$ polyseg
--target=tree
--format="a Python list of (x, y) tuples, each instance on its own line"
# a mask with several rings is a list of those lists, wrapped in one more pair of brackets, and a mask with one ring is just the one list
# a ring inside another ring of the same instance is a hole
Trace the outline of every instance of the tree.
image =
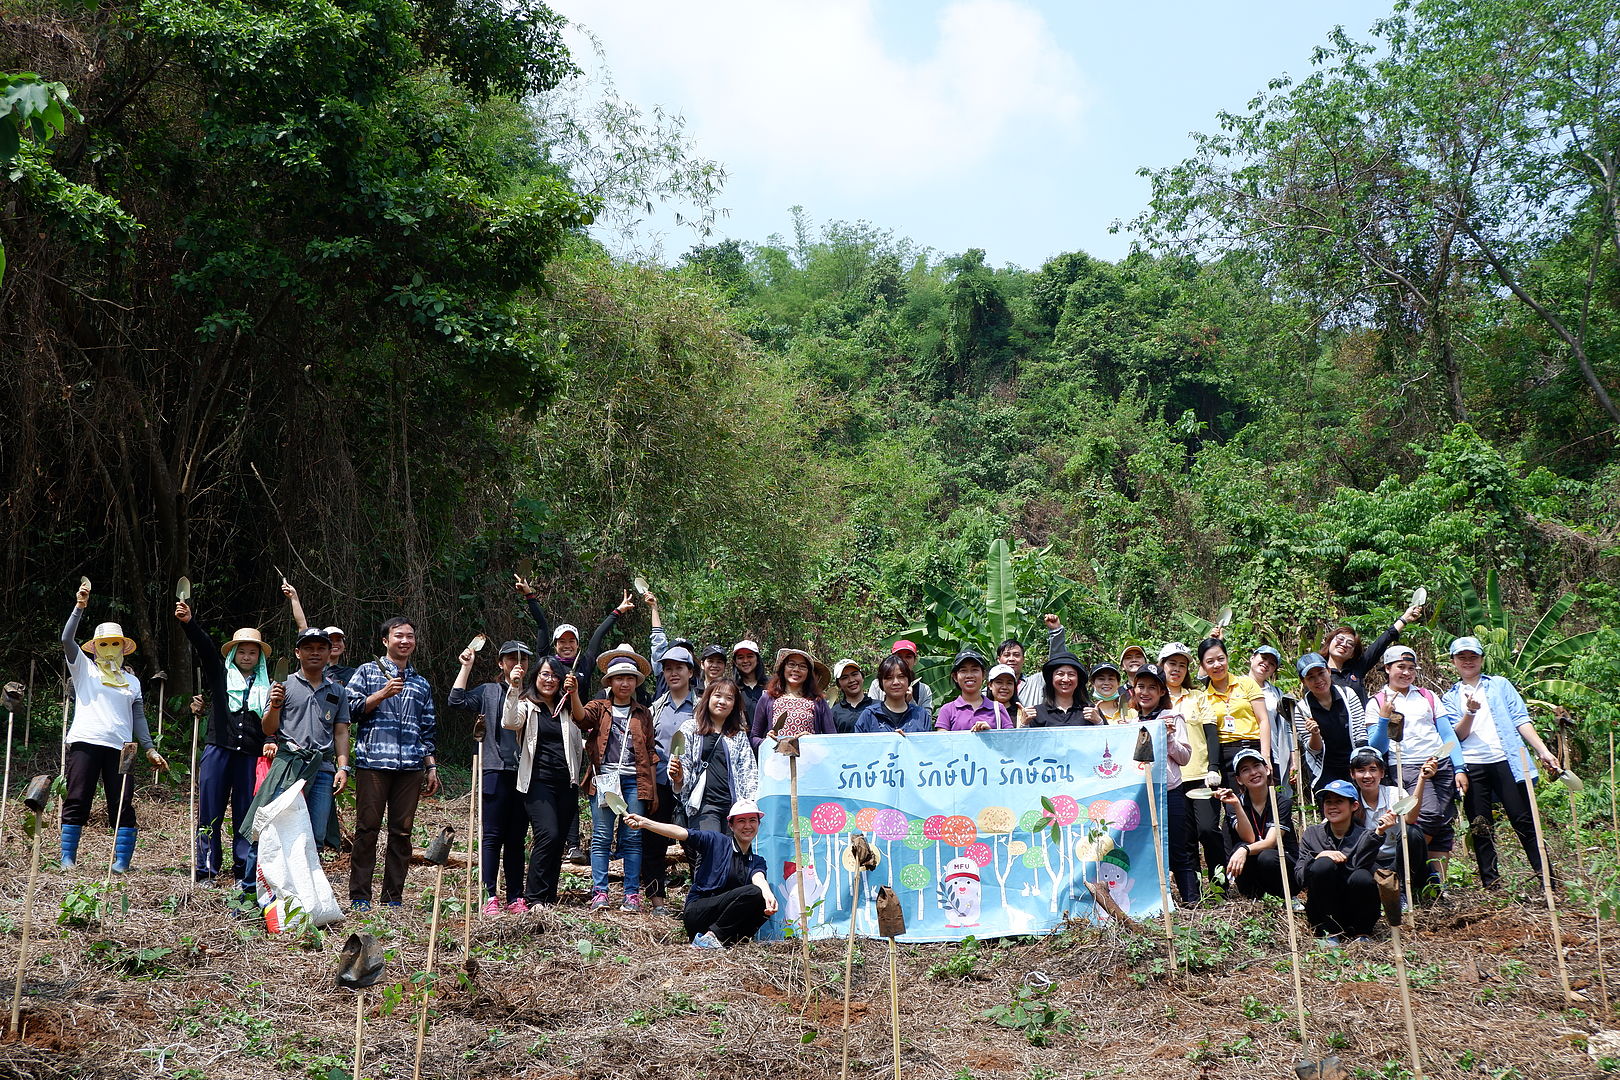
[(1443, 378), (1449, 408), (1459, 420), (1466, 416), (1456, 318), (1477, 285), (1506, 289), (1550, 329), (1575, 362), (1598, 405), (1616, 423), (1620, 416), (1586, 347), (1584, 318), (1591, 290), (1571, 295), (1535, 290), (1529, 271), (1546, 244), (1592, 220), (1620, 259), (1614, 110), (1620, 99), (1620, 20), (1605, 6), (1573, 0), (1422, 0), (1400, 3), (1392, 17), (1375, 25), (1374, 40), (1359, 43), (1338, 29), (1313, 57), (1314, 72), (1295, 86), (1286, 76), (1273, 80), (1244, 113), (1220, 113), (1221, 133), (1199, 136), (1196, 155), (1176, 166), (1150, 173), (1154, 198), (1136, 224), (1153, 243), (1183, 243), (1208, 252), (1245, 244), (1265, 253), (1278, 286), (1308, 292), (1329, 312), (1408, 335)]

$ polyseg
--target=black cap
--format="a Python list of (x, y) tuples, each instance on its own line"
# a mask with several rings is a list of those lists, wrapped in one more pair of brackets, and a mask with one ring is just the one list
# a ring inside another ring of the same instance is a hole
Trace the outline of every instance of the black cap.
[(729, 655), (725, 647), (717, 644), (711, 644), (703, 649), (700, 655), (700, 662), (715, 656), (725, 660)]
[(957, 654), (952, 663), (950, 671), (953, 674), (966, 663), (975, 662), (982, 668), (988, 670), (988, 664), (983, 656), (975, 650), (969, 649), (964, 649)]
[(320, 641), (330, 645), (331, 641), (330, 637), (323, 629), (311, 626), (300, 630), (296, 636), (295, 647), (314, 641)]
[(1081, 681), (1089, 681), (1089, 672), (1083, 663), (1074, 655), (1066, 651), (1062, 651), (1051, 655), (1041, 668), (1044, 677), (1048, 679), (1057, 668), (1065, 666), (1075, 667), (1078, 671)]
[(1158, 665), (1151, 663), (1144, 663), (1135, 672), (1133, 678), (1145, 676), (1151, 677), (1163, 687), (1167, 688), (1167, 684), (1162, 671)]
[(529, 657), (534, 656), (533, 651), (529, 646), (518, 640), (508, 640), (502, 644), (497, 654), (498, 657), (516, 653)]

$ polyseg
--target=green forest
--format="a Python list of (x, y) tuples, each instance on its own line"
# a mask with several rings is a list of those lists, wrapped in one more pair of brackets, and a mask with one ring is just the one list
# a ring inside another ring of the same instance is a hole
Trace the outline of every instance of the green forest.
[[(279, 575), (296, 582), (312, 620), (365, 629), (402, 610), (421, 617), (429, 677), (447, 686), (461, 643), (476, 632), (523, 637), (511, 574), (530, 568), (554, 617), (593, 626), (639, 573), (653, 583), (671, 629), (703, 642), (749, 638), (872, 662), (944, 597), (980, 595), (992, 542), (1006, 539), (1028, 639), (1054, 597), (1079, 653), (1177, 637), (1230, 604), (1233, 638), (1298, 654), (1340, 619), (1373, 630), (1427, 586), (1432, 622), (1409, 636), (1424, 657), (1483, 618), (1508, 663), (1549, 607), (1566, 648), (1548, 698), (1609, 726), (1620, 653), (1620, 17), (1592, 0), (1422, 0), (1362, 33), (1328, 29), (1303, 78), (1272, 80), (1238, 113), (1212, 113), (1186, 161), (1146, 164), (1152, 200), (1126, 222), (1133, 253), (1110, 263), (1054, 239), (1041, 267), (990, 266), (983, 249), (944, 253), (874, 222), (821, 220), (814, 206), (784, 208), (784, 233), (746, 242), (703, 238), (725, 201), (725, 172), (649, 102), (580, 106), (561, 17), (536, 0), (0, 0), (0, 381), (0, 494), (7, 531), (0, 573), (0, 665), (58, 677), (57, 633), (81, 573), (96, 581), (95, 619), (121, 619), (150, 665), (189, 669), (171, 610), (174, 580), (187, 574), (209, 623), (289, 632)], [(671, 199), (699, 226), (688, 250), (661, 263), (619, 257), (593, 228)]]

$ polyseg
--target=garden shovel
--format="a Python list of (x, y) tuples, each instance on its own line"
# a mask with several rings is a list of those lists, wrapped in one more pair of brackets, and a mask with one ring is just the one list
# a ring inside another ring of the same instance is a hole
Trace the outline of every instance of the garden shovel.
[(340, 953), (336, 980), (339, 986), (356, 991), (355, 1049), (352, 1074), (354, 1080), (361, 1080), (365, 990), (381, 979), (385, 965), (384, 952), (375, 937), (368, 933), (351, 933)]

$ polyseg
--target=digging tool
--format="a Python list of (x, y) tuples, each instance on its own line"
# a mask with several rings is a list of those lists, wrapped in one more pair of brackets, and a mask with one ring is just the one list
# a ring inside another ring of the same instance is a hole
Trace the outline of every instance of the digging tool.
[(776, 752), (788, 758), (790, 771), (790, 812), (792, 816), (797, 897), (800, 910), (800, 922), (799, 933), (802, 943), (804, 979), (805, 983), (804, 1008), (808, 1009), (811, 993), (811, 954), (808, 930), (808, 912), (803, 873), (805, 868), (803, 857), (801, 819), (799, 814), (797, 764), (799, 755), (798, 738), (790, 738), (776, 740)]
[(480, 778), (477, 771), (478, 761), (476, 750), (473, 758), (474, 780), (470, 785), (467, 829), (468, 871), (465, 893), (466, 907), (464, 914), (463, 954), (469, 975), (473, 974), (474, 963), (470, 951), (470, 943), (475, 891), (475, 882), (478, 878), (479, 870), (474, 854), (474, 842), (477, 805), (480, 793)]
[(433, 843), (428, 846), (424, 856), (426, 861), (436, 865), (434, 894), (426, 963), (424, 971), (422, 1004), (419, 1017), (413, 1069), (413, 1080), (420, 1080), (422, 1057), (432, 991), (432, 983), (444, 872), (454, 840), (454, 827), (445, 826)]
[(875, 869), (878, 864), (877, 852), (870, 847), (864, 834), (858, 830), (852, 833), (848, 849), (851, 871), (852, 902), (844, 974), (844, 992), (842, 1037), (843, 1045), (841, 1080), (848, 1080), (849, 1062), (849, 1030), (852, 970), (856, 931), (856, 920), (859, 909), (860, 884), (863, 873)]
[(1153, 767), (1155, 760), (1152, 736), (1147, 727), (1143, 726), (1139, 730), (1132, 760), (1144, 766), (1147, 777), (1147, 792), (1156, 864), (1161, 895), (1161, 907), (1166, 938), (1170, 969), (1174, 970), (1178, 965), (1173, 931), (1167, 874), (1162, 846), (1162, 835), (1154, 786)]
[(1563, 954), (1561, 930), (1554, 891), (1552, 887), (1549, 851), (1546, 844), (1527, 750), (1521, 744), (1520, 751), (1525, 784), (1531, 807), (1533, 824), (1542, 866), (1541, 874), (1544, 894), (1551, 922), (1554, 941), (1554, 953), (1561, 985), (1566, 1001), (1582, 1000), (1575, 995), (1571, 988)]
[(644, 577), (638, 575), (633, 579), (633, 583), (635, 590), (635, 594), (638, 598), (643, 597), (650, 592), (650, 586)]
[(20, 1003), (32, 931), (42, 832), (40, 818), (50, 798), (51, 777), (41, 774), (31, 781), (24, 801), (29, 810), (24, 826), (32, 841), (24, 917), (11, 1008), (9, 1034), (14, 1041), (20, 1034)]
[(361, 1069), (363, 1053), (363, 1029), (366, 998), (365, 990), (381, 979), (385, 965), (384, 952), (374, 936), (368, 933), (352, 933), (341, 950), (336, 978), (338, 986), (356, 991), (355, 1051), (352, 1074), (354, 1080), (361, 1080)]
[(1229, 606), (1223, 606), (1217, 614), (1212, 627), (1223, 629), (1231, 624), (1233, 617), (1233, 609)]
[[(1284, 894), (1284, 912), (1287, 925), (1291, 957), (1291, 966), (1297, 1018), (1302, 1047), (1307, 1041), (1306, 1013), (1303, 998), (1300, 957), (1295, 916), (1293, 909), (1293, 893), (1291, 879), (1291, 868), (1287, 863), (1286, 850), (1281, 846), (1279, 837), (1279, 859), (1282, 871), (1280, 875)], [(1302, 1062), (1296, 1066), (1296, 1072), (1302, 1077), (1319, 1077), (1325, 1075), (1328, 1058), (1321, 1061)], [(1276, 788), (1268, 784), (1272, 815), (1272, 822), (1281, 827)], [(1307, 1064), (1311, 1071), (1307, 1074), (1304, 1070)]]
[(0, 842), (4, 837), (4, 822), (7, 804), (9, 800), (9, 780), (11, 768), (12, 748), (15, 709), (23, 703), (24, 686), (18, 682), (8, 682), (0, 694), (0, 702), (7, 710), (6, 744), (3, 782), (0, 782)]
[(121, 825), (121, 816), (123, 804), (128, 794), (129, 776), (133, 769), (137, 756), (138, 745), (131, 740), (123, 744), (118, 762), (119, 790), (114, 816), (114, 846), (109, 858), (109, 862), (103, 895), (105, 897), (109, 894), (112, 877), (117, 859), (116, 839)]
[(165, 669), (153, 673), (152, 680), (157, 685), (157, 718), (155, 742), (160, 748), (163, 744), (163, 730), (165, 709), (167, 673)]
[(895, 1076), (895, 1080), (901, 1080), (899, 1001), (897, 975), (897, 951), (896, 938), (906, 932), (903, 907), (893, 889), (887, 885), (879, 887), (876, 902), (879, 934), (888, 940), (889, 950), (891, 1025)]

